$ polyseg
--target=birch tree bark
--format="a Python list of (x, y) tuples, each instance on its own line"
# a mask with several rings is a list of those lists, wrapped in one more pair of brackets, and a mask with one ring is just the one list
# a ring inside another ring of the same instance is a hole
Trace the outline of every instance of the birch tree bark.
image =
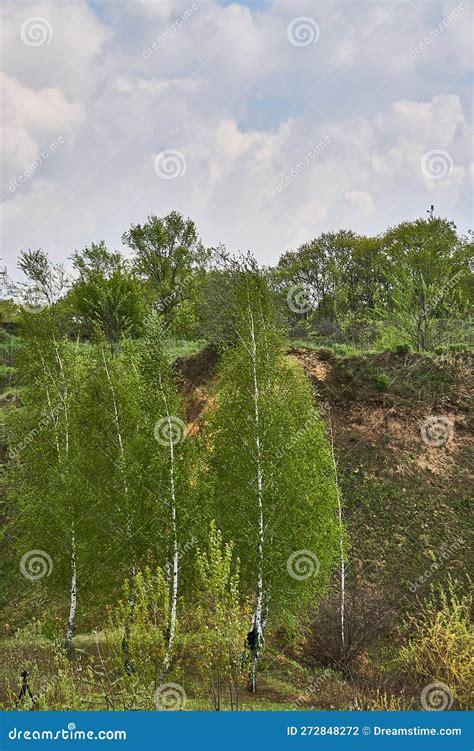
[(343, 651), (345, 647), (345, 560), (343, 534), (343, 527), (342, 504), (338, 474), (338, 469), (334, 446), (334, 440), (331, 415), (329, 405), (327, 405), (329, 426), (330, 430), (331, 454), (334, 470), (337, 495), (339, 530), (340, 567), (340, 594), (341, 598), (340, 607), (340, 615), (341, 621), (340, 625), (341, 631), (341, 643)]
[[(108, 363), (104, 345), (101, 343), (101, 353), (103, 366), (112, 401), (113, 419), (120, 460), (118, 467), (122, 483), (124, 496), (126, 532), (128, 539), (128, 553), (131, 552), (132, 525), (129, 506), (130, 502), (129, 486), (126, 475), (126, 457), (116, 394)], [(128, 611), (121, 644), (124, 669), (129, 676), (135, 672), (135, 667), (130, 659), (130, 652), (129, 645), (131, 629), (133, 622), (136, 596), (135, 587), (135, 579), (137, 568), (134, 560), (130, 567)]]
[(179, 575), (179, 549), (177, 527), (177, 513), (175, 469), (174, 434), (172, 421), (172, 417), (166, 392), (163, 386), (163, 381), (160, 372), (159, 377), (159, 384), (161, 394), (165, 408), (165, 413), (167, 421), (167, 428), (169, 456), (169, 479), (170, 485), (171, 507), (172, 545), (173, 550), (172, 581), (171, 609), (169, 631), (168, 644), (164, 659), (162, 681), (169, 672), (176, 631)]
[(257, 666), (260, 655), (260, 650), (264, 640), (263, 606), (264, 594), (264, 557), (265, 535), (263, 498), (263, 460), (262, 453), (263, 449), (261, 435), (259, 397), (259, 387), (257, 375), (257, 346), (255, 332), (255, 325), (251, 307), (249, 303), (248, 312), (251, 347), (250, 351), (252, 372), (256, 452), (256, 479), (258, 514), (258, 562), (257, 585), (257, 601), (253, 627), (255, 634), (255, 641), (252, 659), (251, 682), (252, 691), (256, 692), (256, 680)]

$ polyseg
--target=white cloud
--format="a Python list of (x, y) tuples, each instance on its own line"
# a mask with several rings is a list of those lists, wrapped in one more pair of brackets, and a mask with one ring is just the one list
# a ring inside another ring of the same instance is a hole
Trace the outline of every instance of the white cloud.
[[(40, 245), (61, 259), (93, 240), (104, 239), (113, 247), (119, 247), (122, 231), (151, 212), (162, 214), (175, 208), (194, 218), (206, 244), (227, 241), (231, 249), (252, 249), (263, 262), (275, 261), (282, 251), (324, 230), (351, 227), (362, 232), (380, 232), (387, 224), (423, 214), (430, 202), (466, 230), (470, 215), (468, 172), (473, 156), (468, 125), (468, 7), (421, 53), (411, 60), (409, 51), (430, 32), (448, 8), (441, 2), (363, 4), (347, 2), (316, 3), (312, 0), (281, 0), (256, 13), (240, 3), (224, 7), (215, 0), (200, 1), (182, 24), (173, 27), (176, 18), (194, 5), (191, 0), (158, 2), (117, 0), (100, 5), (96, 3), (47, 1), (6, 6), (3, 33), (4, 61), (4, 158), (1, 177), (4, 185), (36, 158), (41, 147), (59, 135), (65, 137), (63, 146), (6, 200), (2, 213), (2, 240), (14, 259), (21, 248)], [(321, 32), (317, 43), (302, 48), (289, 44), (286, 26), (296, 16), (314, 16)], [(54, 30), (50, 42), (38, 47), (25, 47), (20, 38), (20, 26), (27, 16), (44, 16)], [(153, 167), (154, 156), (166, 149), (178, 150), (186, 157), (186, 173), (176, 180), (160, 180)], [(419, 166), (425, 153), (435, 150), (446, 150), (453, 162), (442, 179), (428, 179)], [(169, 29), (173, 29), (148, 57), (142, 53)], [(276, 190), (277, 182), (293, 171), (297, 174), (282, 191)], [(327, 137), (327, 145), (308, 159), (311, 148)]]
[(356, 207), (356, 209), (364, 214), (369, 214), (372, 212), (374, 204), (372, 195), (366, 191), (347, 191), (345, 195), (348, 200)]

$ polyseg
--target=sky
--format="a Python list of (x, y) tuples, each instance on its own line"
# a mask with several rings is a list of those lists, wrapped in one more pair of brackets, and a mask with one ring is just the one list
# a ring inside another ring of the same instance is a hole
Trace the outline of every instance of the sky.
[(2, 59), (1, 257), (12, 274), (19, 251), (41, 247), (55, 261), (63, 261), (90, 243), (104, 240), (111, 250), (122, 249), (121, 236), (132, 224), (176, 210), (193, 219), (206, 246), (224, 243), (231, 252), (251, 250), (262, 264), (275, 263), (280, 255), (323, 232), (343, 228), (374, 235), (402, 221), (422, 217), (433, 203), (436, 213), (453, 220), (463, 234), (472, 226), (473, 164), (472, 131), (472, 7), (469, 2), (410, 1), (356, 2), (349, 0), (195, 0), (42, 0), (38, 2), (6, 0), (2, 1)]

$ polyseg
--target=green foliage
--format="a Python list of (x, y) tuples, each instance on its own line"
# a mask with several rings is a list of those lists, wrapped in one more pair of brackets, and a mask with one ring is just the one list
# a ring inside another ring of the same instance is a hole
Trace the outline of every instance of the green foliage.
[(208, 689), (212, 709), (221, 710), (226, 704), (231, 709), (237, 709), (241, 707), (243, 684), (243, 669), (242, 654), (244, 642), (247, 631), (245, 618), (246, 614), (241, 604), (239, 590), (239, 563), (233, 560), (233, 543), (222, 544), (222, 536), (215, 523), (211, 522), (208, 547), (207, 551), (197, 553), (198, 585), (198, 604), (196, 614), (198, 629), (198, 641), (197, 660), (202, 682)]
[(340, 321), (349, 313), (365, 309), (369, 311), (374, 309), (375, 304), (382, 292), (381, 251), (379, 239), (359, 236), (350, 231), (341, 230), (337, 232), (325, 233), (300, 247), (297, 251), (284, 254), (279, 261), (277, 269), (277, 280), (287, 288), (292, 285), (300, 284), (308, 288), (315, 307), (317, 317)]
[[(263, 567), (262, 574), (273, 617), (292, 622), (304, 614), (306, 603), (313, 602), (318, 592), (323, 591), (331, 569), (336, 548), (337, 528), (335, 517), (337, 497), (329, 448), (322, 423), (313, 406), (311, 388), (300, 368), (285, 358), (283, 342), (272, 322), (270, 301), (265, 280), (253, 271), (241, 276), (236, 314), (238, 344), (223, 355), (218, 383), (217, 406), (209, 421), (208, 437), (211, 447), (209, 460), (213, 502), (218, 525), (228, 539), (233, 539), (241, 562), (241, 584), (245, 596), (256, 596), (259, 567)], [(320, 560), (319, 574), (302, 579), (292, 578), (286, 564), (292, 553), (307, 549)], [(262, 517), (264, 534), (264, 553), (258, 551)]]
[[(148, 316), (148, 325), (146, 334), (140, 345), (139, 369), (141, 384), (138, 394), (140, 407), (143, 417), (143, 429), (148, 447), (142, 457), (146, 464), (146, 485), (154, 491), (155, 512), (153, 516), (153, 532), (160, 556), (159, 561), (161, 566), (170, 565), (175, 553), (175, 545), (182, 549), (193, 540), (199, 522), (195, 489), (196, 471), (199, 467), (198, 450), (187, 438), (187, 428), (182, 404), (177, 392), (177, 385), (171, 365), (168, 343), (164, 336), (164, 331), (157, 316)], [(187, 577), (187, 569), (192, 568), (191, 556), (184, 555), (179, 567), (184, 581)]]
[[(336, 233), (325, 233), (297, 249), (283, 255), (272, 275), (274, 287), (280, 299), (280, 304), (291, 338), (301, 337), (303, 328), (310, 328), (312, 336), (322, 337), (326, 343), (341, 342), (354, 344), (360, 347), (393, 350), (397, 344), (409, 343), (417, 351), (431, 350), (441, 343), (470, 339), (468, 318), (472, 314), (473, 276), (469, 266), (469, 258), (473, 256), (471, 239), (459, 236), (453, 223), (436, 216), (432, 208), (427, 218), (401, 224), (376, 238), (365, 237), (343, 230)], [(291, 312), (285, 300), (295, 285), (305, 288), (309, 310)]]
[(117, 253), (110, 253), (103, 242), (88, 247), (81, 253), (76, 253), (74, 257), (74, 267), (79, 272), (79, 276), (68, 296), (67, 301), (70, 310), (80, 316), (83, 322), (82, 333), (91, 338), (96, 326), (112, 344), (116, 345), (122, 337), (128, 336), (135, 337), (141, 332), (145, 313), (145, 305), (142, 288), (138, 279), (131, 271), (121, 255)]
[(26, 281), (11, 281), (5, 269), (0, 271), (0, 285), (4, 287), (9, 295), (21, 304), (33, 309), (39, 309), (52, 306), (64, 295), (69, 283), (63, 263), (53, 263), (45, 251), (38, 249), (21, 251), (18, 258), (17, 267), (22, 273)]
[(412, 616), (407, 625), (412, 635), (407, 645), (400, 649), (400, 664), (408, 673), (429, 681), (440, 681), (446, 684), (452, 693), (458, 709), (467, 710), (471, 708), (474, 695), (474, 678), (472, 657), (474, 646), (474, 631), (471, 620), (472, 604), (472, 595), (459, 595), (453, 583), (450, 581), (446, 590), (441, 587), (435, 588), (431, 598), (424, 604), (420, 615)]
[(379, 372), (374, 377), (374, 382), (376, 386), (379, 391), (386, 391), (388, 388), (390, 383), (390, 379), (388, 374), (384, 372)]
[[(23, 336), (18, 359), (19, 378), (23, 384), (21, 407), (8, 413), (7, 428), (11, 461), (10, 467), (11, 499), (15, 503), (14, 526), (16, 532), (19, 557), (32, 550), (46, 551), (52, 561), (52, 570), (37, 584), (63, 589), (70, 574), (71, 536), (74, 525), (78, 537), (84, 540), (93, 528), (93, 521), (88, 514), (83, 491), (83, 481), (75, 466), (80, 450), (80, 437), (82, 429), (77, 397), (81, 376), (77, 349), (59, 334), (49, 311), (30, 316), (23, 324)], [(25, 582), (18, 570), (18, 585)]]
[(386, 318), (388, 310), (391, 319), (402, 336), (418, 351), (431, 350), (443, 341), (445, 333), (441, 323), (444, 319), (452, 320), (463, 317), (469, 308), (469, 298), (465, 283), (468, 273), (465, 242), (458, 238), (453, 223), (435, 216), (432, 210), (427, 219), (419, 219), (413, 222), (406, 222), (386, 232), (383, 238), (384, 256), (384, 274), (389, 286), (390, 293), (387, 305), (379, 307), (379, 315)]
[[(145, 223), (131, 226), (130, 230), (123, 234), (122, 241), (135, 253), (135, 267), (138, 274), (146, 281), (151, 293), (154, 307), (161, 315), (167, 323), (171, 323), (182, 300), (188, 298), (195, 282), (196, 270), (204, 265), (208, 256), (198, 236), (194, 222), (175, 211), (162, 218), (150, 214)], [(179, 327), (175, 332), (179, 334)]]
[(409, 354), (412, 350), (410, 344), (406, 343), (402, 344), (400, 344), (396, 345), (395, 350), (396, 354)]
[[(132, 581), (124, 585), (123, 597), (115, 612), (113, 622), (122, 632), (127, 628), (129, 629), (128, 640), (129, 659), (143, 683), (157, 687), (165, 669), (165, 660), (168, 648), (170, 621), (170, 598), (169, 587), (163, 572), (159, 567), (154, 570), (146, 567), (136, 573)], [(133, 616), (130, 623), (129, 603), (132, 589), (134, 600)]]

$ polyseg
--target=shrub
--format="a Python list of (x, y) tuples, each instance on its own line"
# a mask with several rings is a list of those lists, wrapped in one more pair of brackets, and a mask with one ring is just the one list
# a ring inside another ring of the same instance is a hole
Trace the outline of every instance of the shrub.
[(382, 372), (374, 376), (373, 381), (376, 387), (380, 391), (385, 391), (388, 389), (390, 382), (389, 376), (386, 373)]
[(311, 623), (309, 635), (306, 642), (305, 657), (311, 664), (325, 666), (339, 671), (345, 676), (351, 675), (359, 666), (368, 648), (373, 642), (389, 633), (395, 617), (394, 605), (396, 594), (362, 581), (357, 580), (346, 585), (345, 618), (345, 645), (342, 644), (340, 618), (340, 594), (336, 590), (329, 593), (320, 605), (317, 615)]
[(198, 665), (203, 683), (208, 687), (212, 707), (216, 710), (223, 709), (223, 703), (227, 700), (230, 710), (239, 709), (241, 705), (241, 692), (243, 685), (243, 650), (247, 631), (240, 603), (239, 588), (239, 563), (233, 561), (233, 543), (226, 543), (223, 547), (221, 534), (212, 521), (210, 530), (208, 551), (197, 553), (197, 567), (201, 598), (197, 613), (199, 634)]
[(412, 348), (410, 344), (408, 343), (404, 343), (400, 344), (395, 345), (395, 352), (398, 354), (408, 354), (412, 352)]
[(349, 345), (341, 343), (342, 344), (334, 344), (332, 347), (334, 354), (342, 356), (348, 356), (357, 352), (355, 348)]
[(147, 567), (142, 571), (137, 572), (131, 585), (133, 589), (131, 598), (130, 584), (124, 586), (124, 597), (117, 608), (114, 619), (123, 636), (122, 651), (125, 643), (127, 672), (139, 674), (145, 680), (156, 685), (161, 679), (166, 668), (165, 659), (168, 655), (170, 602), (167, 581), (160, 567), (154, 571)]
[(420, 615), (411, 617), (407, 624), (414, 632), (407, 645), (401, 648), (399, 657), (401, 666), (409, 673), (429, 682), (443, 682), (449, 687), (458, 708), (467, 709), (472, 707), (474, 680), (472, 657), (474, 646), (474, 634), (470, 618), (472, 603), (472, 595), (458, 596), (454, 585), (450, 582), (446, 591), (440, 587), (434, 589), (432, 597), (424, 604)]

